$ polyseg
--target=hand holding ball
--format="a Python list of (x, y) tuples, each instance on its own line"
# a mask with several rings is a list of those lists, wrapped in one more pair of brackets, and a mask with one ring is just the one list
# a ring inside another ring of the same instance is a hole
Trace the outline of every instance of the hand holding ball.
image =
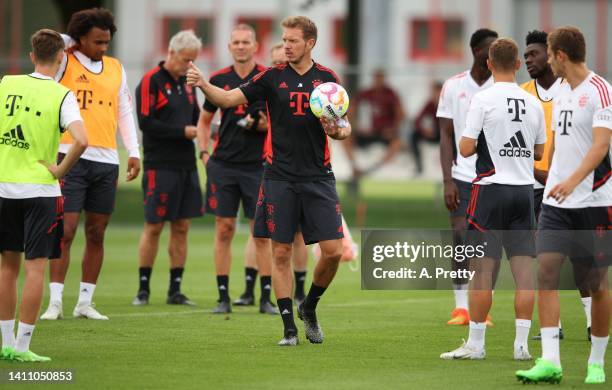
[(318, 85), (311, 94), (309, 104), (312, 112), (316, 117), (333, 120), (337, 120), (343, 117), (347, 112), (349, 105), (349, 98), (345, 89), (338, 84), (332, 82), (329, 82)]

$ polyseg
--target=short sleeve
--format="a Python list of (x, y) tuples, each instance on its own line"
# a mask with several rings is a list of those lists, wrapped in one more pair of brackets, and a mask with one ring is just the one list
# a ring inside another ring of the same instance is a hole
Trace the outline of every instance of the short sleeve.
[(607, 83), (602, 85), (598, 84), (598, 93), (593, 95), (592, 99), (595, 103), (594, 105), (593, 124), (593, 128), (598, 127), (608, 128), (608, 129), (612, 130), (612, 103), (610, 100), (610, 96), (612, 96), (612, 91), (609, 85)]
[(80, 112), (79, 106), (76, 98), (73, 92), (69, 91), (65, 97), (63, 101), (61, 106), (60, 121), (60, 127), (65, 130), (74, 122), (79, 121), (83, 121)]
[(435, 117), (452, 119), (452, 114), (451, 110), (452, 104), (451, 99), (452, 89), (450, 80), (447, 80), (444, 84), (440, 94), (437, 111)]
[[(215, 113), (218, 108), (217, 106), (212, 103), (209, 99), (205, 98), (204, 104), (203, 104), (202, 108), (206, 111), (211, 113)], [(217, 77), (211, 77), (210, 82), (212, 84), (218, 87), (221, 87)]]
[(472, 100), (467, 114), (466, 121), (466, 126), (461, 136), (463, 136), (474, 139), (478, 139), (481, 132), (484, 124), (485, 108), (480, 99), (475, 96)]
[(271, 79), (272, 75), (271, 68), (263, 71), (252, 77), (253, 78), (239, 87), (245, 96), (249, 104), (251, 104), (259, 100), (267, 100), (273, 85)]
[(602, 127), (607, 129), (612, 130), (612, 106), (609, 105), (605, 108), (601, 108), (595, 111), (593, 119), (593, 127)]

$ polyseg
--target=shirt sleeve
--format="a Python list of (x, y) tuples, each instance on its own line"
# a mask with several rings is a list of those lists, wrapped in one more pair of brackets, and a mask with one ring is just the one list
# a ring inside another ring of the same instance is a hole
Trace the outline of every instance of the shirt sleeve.
[(164, 122), (157, 118), (156, 101), (159, 90), (157, 84), (154, 79), (150, 78), (145, 81), (145, 77), (151, 77), (146, 75), (136, 89), (136, 102), (138, 121), (141, 131), (149, 136), (159, 139), (185, 139), (185, 127)]
[(592, 97), (596, 103), (594, 109), (593, 124), (593, 128), (598, 127), (608, 128), (606, 129), (612, 130), (612, 104), (609, 99), (609, 96), (612, 96), (612, 89), (606, 84), (602, 87), (607, 88), (602, 93)]
[(63, 101), (61, 106), (60, 117), (60, 126), (63, 132), (73, 123), (79, 121), (83, 121), (80, 112), (79, 106), (76, 98), (73, 92), (69, 91)]
[[(217, 111), (218, 107), (212, 103), (209, 99), (205, 98), (205, 100), (202, 108), (208, 112), (213, 113), (215, 113)], [(210, 83), (216, 86), (218, 86), (215, 78), (211, 78), (210, 81)]]
[(538, 104), (536, 107), (538, 119), (538, 126), (535, 140), (535, 144), (544, 144), (547, 142), (546, 127), (545, 115), (541, 104)]
[(272, 84), (271, 79), (272, 74), (271, 69), (273, 68), (269, 68), (263, 71), (256, 75), (250, 80), (244, 84), (239, 87), (245, 96), (249, 104), (251, 104), (259, 100), (266, 101), (272, 88)]
[(461, 136), (463, 136), (477, 140), (483, 128), (484, 122), (485, 113), (485, 109), (480, 99), (475, 96), (472, 100), (470, 107), (467, 114), (466, 122), (466, 126)]
[(452, 104), (451, 100), (452, 88), (450, 80), (447, 80), (444, 84), (440, 94), (438, 106), (436, 116), (440, 118), (445, 118), (452, 119), (452, 114), (451, 110)]
[(123, 143), (128, 152), (128, 156), (131, 157), (140, 158), (139, 146), (136, 129), (136, 125), (134, 120), (132, 106), (132, 98), (128, 86), (125, 71), (122, 66), (122, 81), (119, 94), (119, 110), (118, 125), (121, 135)]

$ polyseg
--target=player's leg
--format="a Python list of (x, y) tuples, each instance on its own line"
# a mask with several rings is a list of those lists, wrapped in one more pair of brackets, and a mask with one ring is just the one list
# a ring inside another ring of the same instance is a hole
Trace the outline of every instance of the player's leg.
[(217, 216), (215, 220), (214, 257), (215, 269), (218, 293), (218, 305), (212, 312), (216, 314), (223, 314), (231, 312), (231, 308), (229, 292), (229, 276), (231, 268), (231, 260), (232, 256), (231, 249), (231, 244), (235, 233), (236, 225), (236, 218), (221, 217)]
[(529, 354), (528, 341), (531, 325), (535, 301), (535, 295), (534, 270), (533, 266), (534, 260), (532, 256), (512, 256), (510, 260), (510, 265), (515, 283), (515, 298), (514, 302), (515, 314), (515, 325), (514, 360), (531, 360), (531, 355)]
[[(61, 189), (64, 200), (64, 229), (63, 233), (61, 257), (57, 259), (53, 259), (49, 262), (50, 272), (50, 292), (49, 305), (46, 311), (41, 317), (41, 319), (48, 320), (54, 320), (63, 318), (63, 295), (64, 283), (67, 273), (71, 256), (71, 246), (77, 231), (81, 212), (84, 208), (90, 181), (89, 169), (91, 162), (80, 158), (73, 167), (60, 182)], [(59, 162), (63, 159), (64, 155), (60, 153)]]
[(308, 250), (305, 244), (301, 231), (295, 234), (293, 245), (293, 264), (295, 284), (294, 299), (297, 306), (301, 305), (305, 298), (305, 292), (304, 288), (307, 274)]
[[(471, 184), (463, 181), (455, 180), (456, 185), (459, 193), (459, 204), (456, 210), (450, 213), (450, 222), (453, 233), (453, 245), (462, 245), (465, 239), (466, 229), (466, 212), (471, 200)], [(450, 325), (468, 325), (470, 321), (468, 307), (468, 280), (464, 278), (453, 278), (453, 290), (455, 303), (455, 307), (451, 313), (451, 317), (447, 324)], [(469, 270), (469, 260), (464, 261), (452, 261), (452, 271)], [(465, 272), (457, 274), (465, 274)]]
[(73, 312), (73, 316), (101, 320), (108, 320), (107, 316), (101, 314), (93, 307), (92, 302), (98, 279), (102, 267), (104, 255), (104, 242), (105, 232), (110, 219), (110, 214), (104, 214), (88, 211), (86, 211), (84, 228), (85, 234), (85, 247), (82, 265), (82, 273), (77, 304)]
[(608, 266), (598, 268), (594, 268), (591, 274), (590, 288), (592, 303), (591, 349), (588, 364), (587, 376), (584, 382), (589, 384), (600, 383), (605, 383), (604, 359), (609, 340), (609, 332), (612, 303), (609, 292), (608, 285)]
[(2, 348), (0, 355), (0, 360), (11, 360), (14, 354), (16, 341), (15, 334), (15, 325), (17, 294), (17, 280), (19, 273), (21, 259), (21, 255), (18, 251), (2, 251), (0, 267), (0, 327), (2, 335)]
[(278, 344), (281, 346), (293, 346), (298, 344), (297, 327), (295, 323), (293, 312), (293, 305), (291, 297), (293, 286), (293, 280), (291, 260), (292, 248), (292, 243), (283, 243), (272, 240), (272, 253), (273, 257), (272, 268), (272, 276), (274, 292), (277, 299), (277, 303), (283, 324), (283, 338)]
[[(572, 261), (574, 280), (579, 293), (584, 312), (585, 313), (587, 333), (587, 339), (591, 342), (591, 332), (592, 318), (591, 314), (592, 308), (592, 300), (589, 287), (585, 282), (587, 281), (589, 273), (589, 268), (582, 262), (576, 261)], [(562, 334), (560, 330), (560, 339)]]
[[(271, 275), (272, 261), (272, 249), (270, 240), (266, 238), (253, 238), (256, 249), (256, 258), (260, 276), (260, 284), (261, 290), (259, 310), (261, 314), (279, 314), (278, 309), (271, 303), (272, 279)], [(254, 226), (254, 220), (250, 220), (251, 232), (253, 232)]]
[(182, 218), (171, 222), (170, 239), (169, 238), (168, 252), (170, 260), (170, 275), (167, 304), (177, 304), (194, 306), (195, 304), (186, 297), (181, 291), (181, 284), (187, 258), (188, 244), (188, 234), (191, 220)]
[(254, 290), (258, 273), (257, 264), (255, 243), (252, 235), (249, 235), (245, 248), (244, 254), (245, 264), (245, 290), (238, 299), (233, 302), (234, 305), (241, 306), (250, 306), (254, 305)]
[(111, 215), (114, 211), (119, 171), (119, 165), (89, 161), (89, 184), (84, 204), (85, 216), (84, 226), (85, 238), (85, 249), (82, 264), (82, 274), (77, 305), (73, 311), (73, 316), (101, 320), (108, 320), (107, 316), (101, 314), (93, 308), (92, 301), (104, 259), (104, 242), (105, 234)]
[(302, 305), (298, 309), (299, 316), (304, 321), (306, 336), (311, 343), (323, 343), (323, 333), (318, 323), (316, 312), (318, 302), (331, 283), (338, 269), (343, 250), (342, 241), (343, 233), (341, 209), (335, 186), (335, 180), (326, 180), (316, 182), (299, 183), (302, 220), (301, 224), (303, 237), (306, 244), (318, 242), (321, 250), (321, 256), (313, 272), (313, 278), (311, 286)]
[(150, 288), (150, 282), (153, 266), (158, 252), (160, 236), (163, 230), (164, 222), (154, 223), (145, 222), (139, 243), (139, 288), (137, 294), (132, 303), (133, 305), (138, 306), (149, 304)]

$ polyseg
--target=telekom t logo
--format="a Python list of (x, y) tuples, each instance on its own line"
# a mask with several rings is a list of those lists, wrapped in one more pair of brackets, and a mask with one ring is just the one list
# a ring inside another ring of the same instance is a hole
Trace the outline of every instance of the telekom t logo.
[(294, 109), (293, 115), (300, 116), (304, 116), (305, 114), (304, 110), (309, 108), (309, 99), (310, 93), (306, 92), (290, 92), (289, 97), (290, 102), (289, 106)]

